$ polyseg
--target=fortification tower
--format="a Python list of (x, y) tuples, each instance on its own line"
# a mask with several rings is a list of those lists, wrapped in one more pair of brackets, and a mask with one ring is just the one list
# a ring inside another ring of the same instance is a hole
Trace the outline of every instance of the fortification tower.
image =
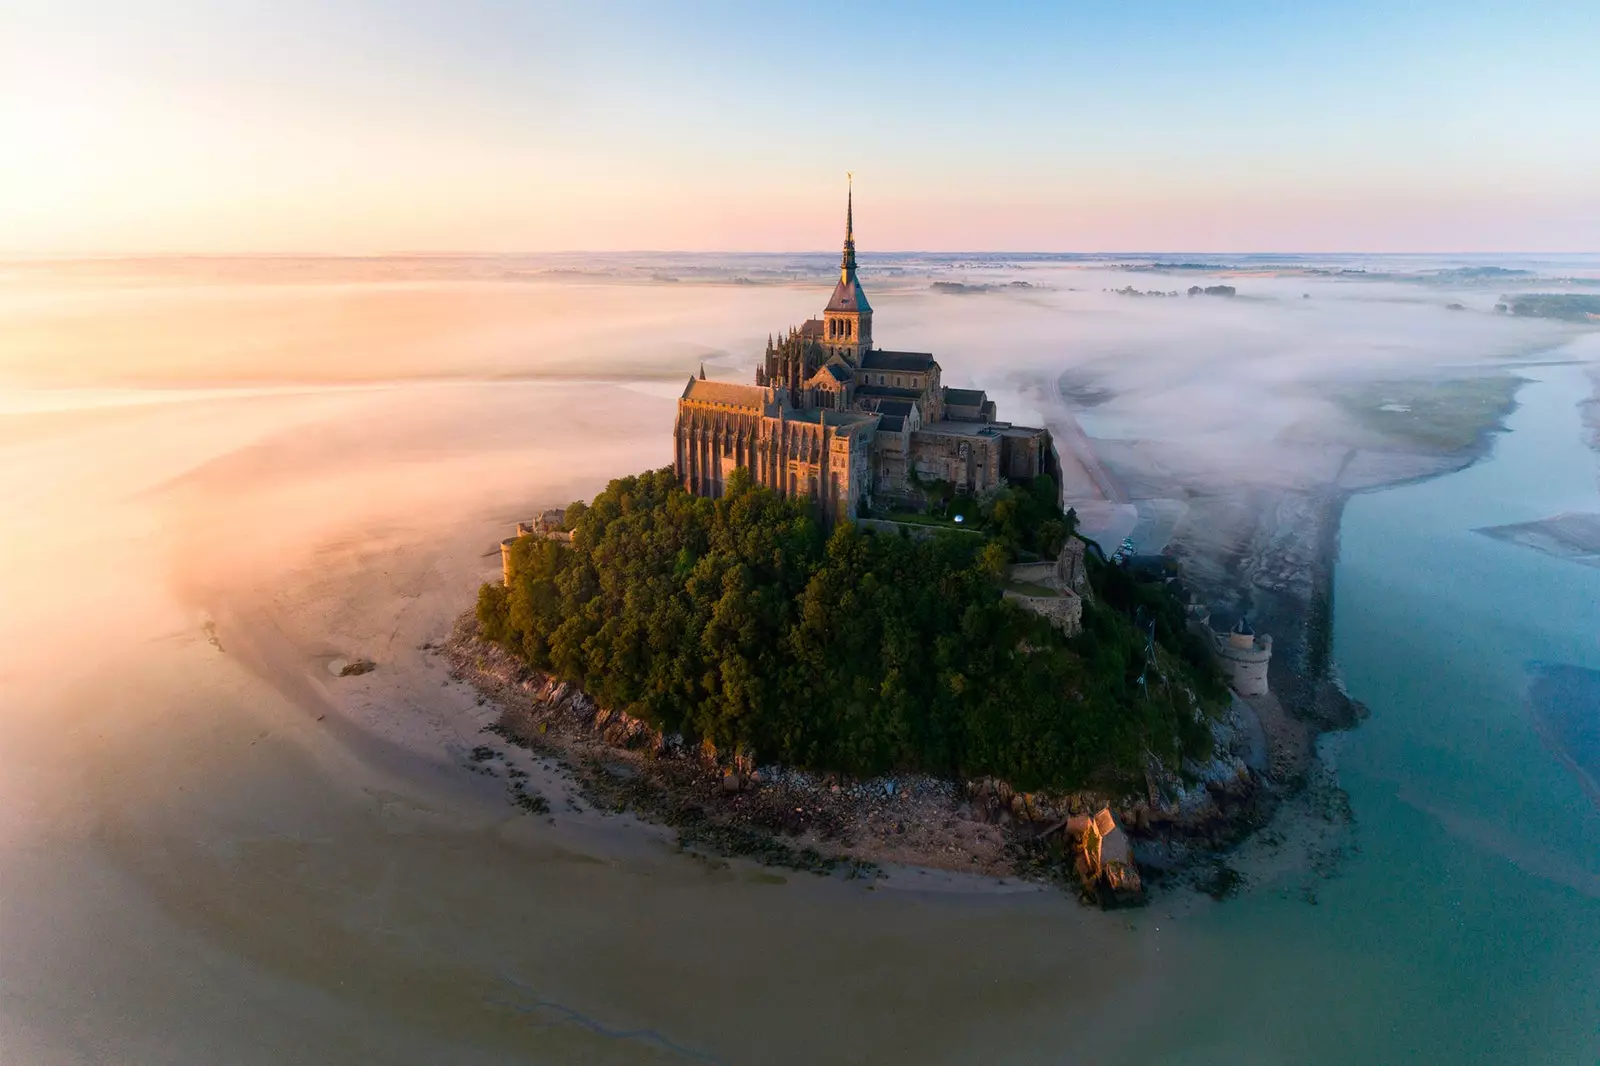
[(1226, 637), (1213, 635), (1215, 651), (1234, 689), (1243, 696), (1259, 696), (1268, 693), (1268, 669), (1272, 651), (1272, 638), (1268, 635), (1257, 635), (1243, 616)]
[(840, 278), (824, 311), (823, 344), (830, 353), (841, 355), (853, 365), (858, 365), (862, 355), (872, 348), (872, 310), (858, 279), (853, 231), (853, 177), (847, 191), (847, 221), (840, 268)]

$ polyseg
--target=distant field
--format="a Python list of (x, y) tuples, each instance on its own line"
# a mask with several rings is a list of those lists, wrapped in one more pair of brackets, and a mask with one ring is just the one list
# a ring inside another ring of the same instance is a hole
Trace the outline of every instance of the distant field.
[(1524, 317), (1550, 318), (1578, 322), (1600, 322), (1600, 295), (1582, 294), (1525, 294), (1512, 297), (1502, 296), (1502, 301), (1513, 316)]
[(1497, 426), (1513, 407), (1515, 394), (1523, 380), (1506, 374), (1441, 381), (1379, 381), (1356, 386), (1336, 394), (1335, 401), (1366, 428), (1429, 451), (1453, 452), (1473, 445), (1484, 432)]

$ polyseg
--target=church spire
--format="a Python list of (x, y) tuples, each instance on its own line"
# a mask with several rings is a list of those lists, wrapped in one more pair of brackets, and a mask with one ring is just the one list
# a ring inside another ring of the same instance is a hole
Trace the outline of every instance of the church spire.
[(847, 225), (846, 240), (853, 243), (853, 172), (847, 172)]
[(847, 172), (847, 219), (846, 232), (841, 261), (841, 281), (848, 283), (854, 281), (856, 269), (855, 246), (853, 235), (853, 172)]

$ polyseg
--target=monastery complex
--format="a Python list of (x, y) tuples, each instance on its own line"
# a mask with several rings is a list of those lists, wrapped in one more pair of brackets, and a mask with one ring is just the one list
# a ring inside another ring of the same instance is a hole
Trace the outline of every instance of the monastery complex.
[[(678, 400), (674, 436), (674, 472), (687, 491), (705, 497), (720, 498), (733, 471), (743, 466), (757, 482), (785, 496), (808, 499), (824, 523), (925, 508), (933, 496), (975, 495), (1047, 474), (1062, 487), (1062, 466), (1050, 432), (997, 420), (996, 407), (984, 391), (943, 386), (940, 366), (931, 354), (874, 347), (872, 308), (857, 274), (852, 196), (847, 200), (846, 227), (838, 281), (822, 314), (770, 341), (750, 386), (691, 377)], [(1091, 597), (1083, 540), (1070, 537), (1057, 559), (1013, 564), (1005, 597), (1045, 618), (1070, 637), (1082, 631), (1083, 601)], [(1255, 635), (1243, 619), (1226, 635), (1211, 630), (1208, 609), (1192, 606), (1189, 625), (1204, 636), (1234, 690), (1247, 697), (1266, 696), (1272, 637)], [(564, 511), (557, 509), (517, 526), (517, 535), (501, 542), (503, 584), (513, 584), (513, 544), (524, 536), (570, 541)], [(1102, 485), (1106, 477), (1089, 468), (1086, 475)]]
[(674, 469), (689, 492), (718, 498), (734, 468), (747, 467), (756, 481), (786, 496), (809, 498), (827, 523), (877, 510), (916, 509), (925, 505), (924, 486), (942, 482), (957, 494), (977, 495), (1008, 482), (1049, 474), (1061, 485), (1058, 456), (1048, 430), (997, 421), (995, 405), (982, 390), (954, 389), (941, 384), (941, 367), (931, 354), (874, 347), (872, 308), (858, 277), (853, 230), (853, 193), (849, 200), (839, 279), (822, 314), (770, 341), (751, 386), (691, 377), (679, 400), (674, 435)]

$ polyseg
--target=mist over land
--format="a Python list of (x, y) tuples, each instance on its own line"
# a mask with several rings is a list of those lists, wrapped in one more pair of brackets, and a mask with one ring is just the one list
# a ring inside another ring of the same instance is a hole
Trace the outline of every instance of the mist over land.
[[(814, 1018), (844, 1018), (852, 1055), (972, 1059), (997, 1040), (1041, 1054), (1068, 1039), (1098, 1061), (1140, 1061), (1185, 1046), (1223, 1057), (1242, 1046), (1232, 994), (1196, 990), (1197, 975), (1264, 995), (1303, 979), (1296, 961), (1255, 954), (1212, 960), (1211, 932), (1177, 933), (1163, 915), (1115, 927), (1055, 899), (898, 901), (699, 868), (638, 827), (559, 809), (552, 827), (507, 815), (501, 797), (462, 769), (490, 713), (427, 650), (499, 565), (493, 547), (513, 521), (669, 459), (674, 397), (691, 372), (746, 382), (768, 335), (815, 314), (826, 296), (833, 256), (564, 256), (79, 260), (0, 263), (0, 552), (8, 594), (0, 608), (1, 747), (0, 805), (0, 926), (9, 979), (0, 991), (0, 1059), (40, 1062), (71, 1031), (86, 1062), (117, 1047), (131, 1060), (212, 1061), (169, 1035), (199, 1026), (235, 1061), (281, 1061), (316, 1047), (403, 1061), (496, 1061), (509, 1050), (642, 1061), (776, 1045), (797, 1062), (839, 1056), (842, 1036)], [(1083, 426), (1117, 484), (1100, 520), (1179, 548), (1218, 591), (1258, 577), (1232, 569), (1272, 508), (1450, 468), (1482, 451), (1483, 418), (1523, 367), (1600, 357), (1595, 326), (1495, 313), (1505, 294), (1595, 290), (1600, 260), (1435, 257), (995, 256), (862, 256), (882, 345), (936, 353), (947, 385), (986, 387), (1007, 420)], [(1299, 1001), (1249, 1021), (1290, 1060), (1321, 1049), (1337, 1024)], [(1358, 1045), (1370, 1049), (1410, 1011), (1380, 993), (1404, 961), (1378, 954)], [(1495, 1001), (1580, 1049), (1583, 1035), (1533, 981)], [(1132, 1032), (1137, 1017), (1196, 1005), (1230, 1024)], [(1597, 872), (1581, 855), (1525, 866), (1581, 893)], [(729, 966), (708, 927), (784, 961), (784, 968)], [(1111, 289), (1185, 289), (1196, 282), (1234, 286), (1235, 298), (1139, 299)], [(371, 676), (335, 680), (326, 661), (360, 655), (379, 663)], [(874, 1010), (873, 989), (913, 992), (918, 1011)], [(1459, 833), (1465, 851), (1497, 855), (1494, 841)], [(797, 985), (809, 989), (809, 1016), (785, 1008)], [(80, 1015), (89, 970), (101, 1009)], [(620, 957), (651, 982), (616, 982)], [(1479, 1055), (1510, 1054), (1503, 1038), (1483, 1040)]]

